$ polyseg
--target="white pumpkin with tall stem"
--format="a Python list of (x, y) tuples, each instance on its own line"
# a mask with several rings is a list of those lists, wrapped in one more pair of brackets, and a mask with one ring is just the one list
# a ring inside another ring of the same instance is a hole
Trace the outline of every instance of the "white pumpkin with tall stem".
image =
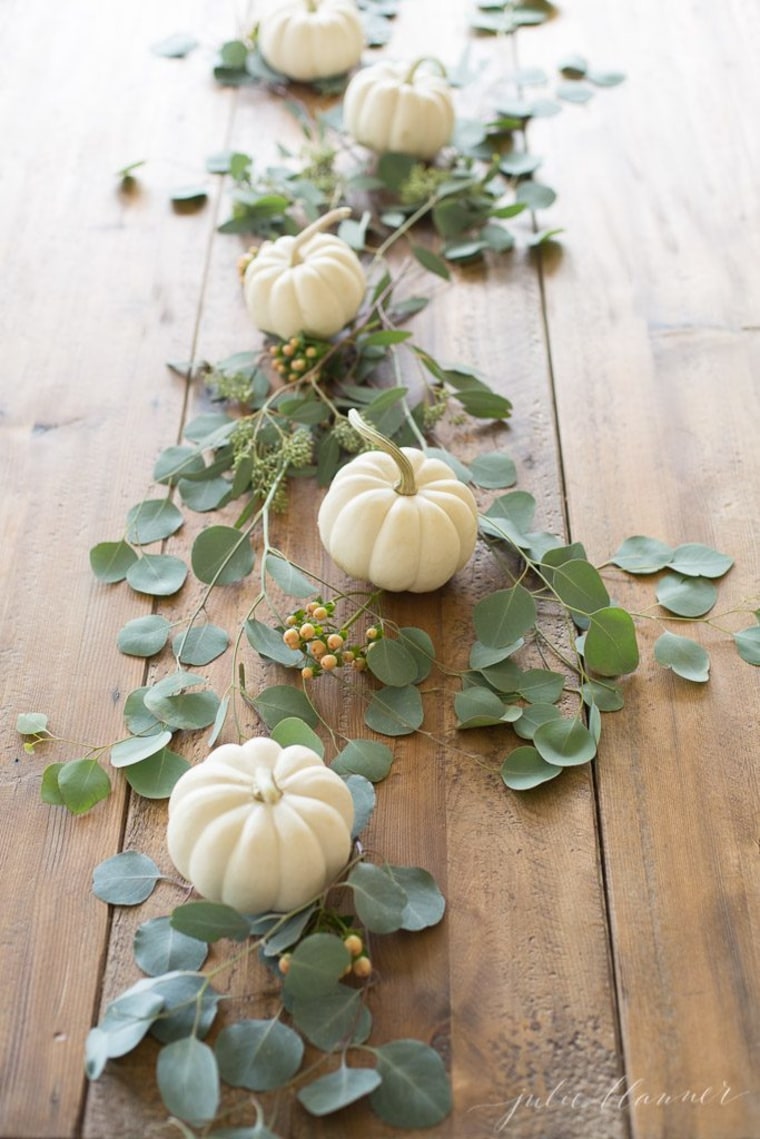
[(322, 231), (351, 214), (349, 207), (340, 207), (325, 214), (295, 236), (284, 236), (264, 242), (245, 269), (243, 277), (244, 298), (249, 312), (258, 329), (286, 339), (301, 333), (323, 339), (333, 336), (355, 317), (363, 301), (367, 282), (361, 263), (349, 245), (337, 236)]
[(467, 563), (475, 548), (478, 528), (478, 509), (472, 492), (441, 459), (428, 457), (422, 450), (408, 447), (399, 448), (351, 409), (347, 417), (356, 430), (379, 450), (361, 453), (338, 471), (317, 513), (320, 539), (335, 563), (351, 576), (390, 591), (428, 592), (439, 588)]

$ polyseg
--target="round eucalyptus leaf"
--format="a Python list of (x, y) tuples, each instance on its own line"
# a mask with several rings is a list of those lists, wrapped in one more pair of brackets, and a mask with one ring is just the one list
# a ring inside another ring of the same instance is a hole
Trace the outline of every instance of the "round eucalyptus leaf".
[(599, 610), (591, 615), (589, 625), (584, 644), (584, 658), (589, 669), (603, 676), (616, 676), (632, 672), (637, 668), (639, 661), (639, 653), (634, 622), (629, 613), (622, 608), (611, 606)]
[(124, 717), (127, 729), (133, 735), (144, 735), (161, 730), (162, 724), (147, 708), (144, 701), (145, 696), (151, 689), (148, 685), (134, 690), (127, 696), (124, 707)]
[(168, 538), (182, 526), (184, 521), (182, 514), (174, 504), (167, 499), (148, 499), (137, 504), (128, 511), (126, 535), (128, 540), (137, 545), (143, 545)]
[(156, 978), (152, 990), (162, 996), (164, 1005), (161, 1015), (151, 1025), (150, 1033), (156, 1039), (166, 1044), (194, 1035), (201, 1039), (205, 1038), (213, 1025), (222, 997), (208, 982), (208, 978), (202, 973), (183, 971), (174, 972)]
[(93, 892), (100, 900), (113, 905), (137, 905), (146, 900), (153, 891), (157, 883), (163, 876), (153, 860), (146, 855), (136, 851), (124, 851), (105, 860), (94, 868), (92, 886)]
[(173, 485), (180, 478), (189, 474), (197, 474), (203, 471), (205, 467), (202, 455), (196, 447), (185, 445), (175, 445), (164, 449), (159, 456), (154, 466), (153, 477), (155, 481), (167, 485)]
[(515, 465), (512, 459), (502, 452), (489, 452), (476, 457), (470, 464), (472, 480), (477, 486), (487, 489), (500, 489), (513, 486), (517, 479), (517, 474)]
[(703, 683), (708, 681), (710, 666), (709, 656), (704, 648), (691, 639), (666, 632), (659, 637), (654, 646), (655, 659), (664, 667), (669, 668), (679, 676), (692, 682)]
[(518, 665), (510, 659), (506, 659), (495, 664), (480, 668), (480, 675), (486, 680), (488, 684), (502, 694), (517, 694), (524, 674)]
[(532, 210), (546, 208), (552, 205), (556, 199), (556, 192), (548, 186), (529, 180), (525, 180), (518, 185), (515, 195), (516, 201), (523, 202)]
[(505, 661), (522, 647), (525, 640), (521, 637), (510, 644), (496, 648), (485, 645), (481, 641), (476, 641), (472, 644), (469, 660), (470, 669), (484, 671)]
[(679, 616), (694, 618), (705, 615), (714, 607), (719, 593), (712, 581), (702, 577), (689, 577), (672, 573), (664, 576), (656, 588), (656, 596), (660, 605)]
[(596, 681), (588, 681), (582, 685), (581, 691), (586, 704), (598, 708), (600, 712), (613, 712), (622, 709), (624, 705), (624, 697), (620, 689), (615, 684)]
[(472, 481), (472, 473), (470, 469), (455, 456), (443, 448), (435, 447), (427, 447), (426, 454), (432, 458), (439, 458), (449, 466), (460, 482), (468, 483)]
[(214, 723), (220, 706), (219, 696), (210, 691), (191, 693), (184, 692), (176, 695), (165, 696), (155, 690), (159, 686), (154, 686), (145, 696), (145, 706), (170, 728), (180, 730), (195, 730), (207, 727)]
[(223, 939), (242, 941), (249, 936), (249, 927), (244, 917), (233, 908), (225, 904), (201, 900), (187, 902), (174, 908), (170, 917), (172, 928), (188, 936), (204, 942), (211, 943)]
[(609, 606), (610, 600), (607, 590), (597, 570), (587, 561), (578, 559), (564, 562), (552, 569), (551, 580), (552, 588), (562, 602), (574, 613), (589, 616), (596, 611)]
[(347, 880), (348, 886), (353, 890), (354, 906), (361, 921), (368, 930), (379, 933), (389, 933), (401, 928), (408, 897), (405, 891), (384, 868), (362, 861), (352, 869)]
[(179, 778), (190, 768), (191, 764), (182, 756), (165, 747), (160, 751), (141, 761), (125, 768), (124, 773), (129, 786), (138, 794), (144, 798), (156, 800), (168, 798)]
[(288, 685), (275, 685), (263, 689), (251, 702), (256, 711), (268, 728), (272, 729), (284, 718), (297, 718), (313, 728), (317, 726), (319, 720), (316, 712), (306, 695), (300, 690)]
[(592, 734), (580, 720), (562, 718), (546, 722), (536, 729), (533, 738), (535, 748), (546, 762), (560, 767), (580, 765), (590, 761), (596, 754), (596, 743)]
[(376, 1070), (368, 1068), (351, 1068), (343, 1064), (337, 1070), (302, 1087), (297, 1093), (297, 1098), (305, 1109), (312, 1115), (319, 1117), (330, 1114), (343, 1108), (375, 1090), (381, 1083), (381, 1077)]
[(97, 1080), (104, 1070), (109, 1058), (108, 1044), (109, 1040), (108, 1035), (101, 1028), (96, 1026), (89, 1031), (85, 1043), (85, 1073), (90, 1080)]
[(201, 968), (208, 954), (208, 947), (206, 943), (189, 937), (173, 928), (168, 917), (164, 916), (149, 920), (141, 924), (136, 931), (133, 943), (133, 949), (136, 963), (143, 972), (150, 976), (158, 976), (174, 970), (188, 970), (195, 971)]
[(16, 731), (22, 735), (37, 735), (47, 731), (48, 717), (46, 714), (33, 712), (19, 714), (16, 721)]
[(172, 739), (172, 733), (168, 729), (145, 736), (133, 736), (117, 742), (112, 746), (110, 754), (111, 765), (117, 768), (127, 767), (146, 759), (164, 749)]
[(58, 762), (47, 765), (43, 772), (40, 788), (40, 797), (42, 802), (52, 806), (65, 806), (64, 800), (58, 786), (58, 779), (61, 772), (66, 765), (62, 762)]
[(126, 574), (126, 581), (134, 590), (152, 596), (169, 596), (177, 592), (185, 582), (187, 575), (187, 567), (182, 560), (172, 555), (156, 555), (144, 554), (130, 566)]
[(451, 1089), (444, 1065), (438, 1053), (428, 1045), (416, 1040), (398, 1040), (376, 1048), (377, 1070), (383, 1082), (371, 1095), (370, 1103), (380, 1118), (392, 1126), (407, 1128), (431, 1127), (441, 1122), (452, 1110)]
[(373, 783), (381, 781), (388, 775), (394, 759), (393, 753), (387, 745), (374, 741), (360, 739), (349, 741), (345, 748), (337, 755), (331, 766), (336, 773), (344, 777), (354, 774), (360, 775)]
[(560, 697), (564, 689), (565, 678), (562, 674), (546, 669), (528, 669), (520, 675), (516, 691), (522, 697), (531, 703), (555, 703)]
[(313, 998), (294, 999), (290, 1012), (296, 1026), (310, 1042), (322, 1051), (330, 1052), (349, 1042), (356, 1044), (365, 1042), (371, 1032), (371, 1017), (362, 998), (362, 990), (338, 983), (332, 992), (325, 993)]
[(543, 759), (535, 747), (529, 746), (522, 746), (513, 750), (504, 760), (501, 767), (501, 777), (506, 786), (518, 791), (529, 790), (557, 777), (562, 772), (562, 767), (549, 763)]
[(171, 624), (163, 617), (159, 615), (150, 615), (131, 620), (122, 627), (117, 636), (117, 645), (120, 651), (126, 655), (141, 657), (149, 657), (161, 651), (167, 642)]
[(496, 591), (476, 604), (473, 611), (473, 617), (475, 628), (479, 641), (488, 647), (501, 648), (511, 645), (526, 633), (535, 623), (537, 615), (536, 605), (532, 594), (523, 586), (518, 584), (509, 589)]
[(455, 695), (454, 706), (457, 719), (457, 728), (461, 730), (495, 725), (501, 722), (506, 710), (506, 706), (499, 696), (489, 688), (481, 687), (471, 687)]
[(406, 895), (406, 903), (402, 916), (401, 928), (410, 931), (416, 931), (436, 925), (442, 919), (446, 905), (445, 899), (432, 875), (421, 867), (388, 865), (384, 869), (404, 891)]
[(316, 592), (316, 585), (314, 581), (306, 576), (296, 567), (282, 557), (270, 553), (266, 555), (265, 564), (266, 573), (271, 576), (286, 596), (291, 596), (299, 598), (310, 596)]
[(734, 639), (739, 656), (748, 663), (754, 665), (760, 665), (760, 625), (750, 627), (735, 634)]
[(73, 814), (83, 814), (110, 795), (111, 788), (109, 777), (96, 760), (83, 758), (63, 764), (58, 774), (57, 787), (64, 806)]
[(421, 695), (416, 687), (409, 685), (404, 687), (386, 687), (374, 694), (365, 713), (365, 724), (375, 732), (393, 737), (411, 734), (422, 726), (424, 714)]
[(698, 576), (710, 578), (717, 578), (723, 576), (734, 564), (732, 558), (719, 552), (708, 546), (698, 543), (687, 543), (676, 547), (670, 566), (671, 570), (687, 576)]
[(202, 667), (214, 660), (225, 652), (230, 642), (229, 636), (223, 628), (209, 623), (203, 625), (193, 626), (178, 634), (174, 639), (172, 645), (175, 654), (180, 663), (196, 667)]
[(344, 971), (351, 962), (350, 954), (340, 937), (329, 933), (314, 933), (302, 940), (292, 953), (290, 965), (283, 984), (284, 991), (292, 998), (315, 998), (331, 992)]
[(245, 624), (245, 630), (249, 643), (263, 658), (283, 665), (290, 668), (303, 666), (306, 658), (302, 651), (290, 649), (282, 640), (282, 634), (268, 625), (256, 619), (249, 619)]
[(521, 738), (532, 740), (535, 733), (540, 726), (547, 722), (560, 719), (561, 713), (555, 704), (535, 703), (525, 707), (519, 719), (515, 722), (513, 731)]
[(94, 574), (99, 581), (106, 583), (116, 583), (124, 580), (130, 567), (138, 560), (138, 555), (128, 543), (124, 540), (116, 542), (103, 542), (98, 544), (90, 550), (90, 564)]
[(398, 641), (413, 657), (417, 665), (417, 675), (412, 683), (419, 684), (429, 676), (435, 661), (435, 649), (431, 638), (427, 632), (419, 627), (399, 627), (398, 634)]
[(220, 476), (210, 478), (200, 479), (181, 478), (178, 483), (178, 489), (183, 505), (198, 513), (206, 513), (220, 508), (231, 496), (231, 482)]
[(221, 1077), (227, 1084), (256, 1092), (271, 1090), (288, 1082), (295, 1074), (300, 1066), (304, 1051), (303, 1041), (296, 1032), (276, 1019), (264, 1020), (249, 1019), (232, 1024), (222, 1030), (216, 1042), (216, 1055)]
[(288, 717), (279, 720), (271, 732), (271, 737), (283, 748), (294, 745), (299, 745), (310, 749), (323, 759), (325, 750), (324, 743), (308, 724), (296, 717)]
[(384, 637), (369, 646), (366, 657), (369, 670), (384, 684), (394, 687), (404, 687), (416, 682), (418, 667), (415, 657), (397, 640)]
[(361, 833), (368, 823), (374, 810), (376, 801), (376, 795), (373, 784), (366, 778), (359, 774), (352, 774), (345, 777), (345, 782), (352, 796), (354, 809), (354, 819), (352, 829), (352, 838), (356, 838)]
[(164, 1045), (159, 1054), (156, 1069), (156, 1078), (163, 1103), (171, 1114), (191, 1124), (200, 1125), (211, 1121), (216, 1114), (220, 1098), (219, 1075), (214, 1053), (210, 1047), (192, 1036)]
[(105, 1042), (100, 1041), (99, 1052), (104, 1042), (108, 1058), (117, 1058), (127, 1054), (141, 1042), (151, 1028), (152, 1023), (163, 1008), (163, 999), (159, 994), (151, 992), (127, 992), (109, 1004), (98, 1027), (105, 1038)]
[(198, 579), (205, 584), (231, 584), (243, 580), (252, 571), (254, 564), (254, 553), (249, 537), (244, 533), (230, 526), (215, 525), (203, 530), (194, 541), (191, 553), (191, 563), (193, 571)]
[(626, 539), (610, 559), (611, 563), (632, 574), (649, 574), (657, 572), (670, 564), (674, 554), (673, 548), (660, 540), (641, 535), (636, 535)]

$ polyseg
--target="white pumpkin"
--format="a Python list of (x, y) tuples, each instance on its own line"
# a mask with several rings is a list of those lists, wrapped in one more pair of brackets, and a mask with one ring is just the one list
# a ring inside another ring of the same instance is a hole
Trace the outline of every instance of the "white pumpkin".
[(346, 783), (309, 748), (295, 744), (284, 748), (270, 738), (255, 738), (241, 745), (224, 744), (181, 776), (170, 795), (167, 840), (169, 854), (178, 871), (209, 901), (225, 903), (244, 913), (286, 912), (299, 907), (326, 888), (349, 859), (352, 844), (353, 800)]
[(364, 30), (358, 10), (353, 0), (275, 0), (264, 13), (258, 26), (258, 46), (263, 58), (272, 68), (291, 79), (306, 82), (341, 74), (350, 70), (360, 62), (365, 40)]
[(366, 423), (353, 408), (349, 413), (349, 421), (361, 434), (383, 450), (364, 452), (339, 469), (318, 511), (318, 528), (321, 541), (337, 565), (351, 576), (391, 591), (428, 592), (441, 586), (466, 564), (475, 549), (478, 525), (477, 505), (470, 489), (458, 479), (446, 463), (415, 448), (399, 448)]
[(343, 115), (345, 129), (361, 144), (379, 153), (396, 152), (429, 161), (451, 138), (455, 121), (455, 113), (451, 89), (443, 75), (421, 69), (427, 60), (422, 58), (412, 65), (381, 61), (358, 72), (349, 83), (344, 96)]
[(330, 338), (356, 316), (366, 292), (366, 277), (360, 261), (348, 244), (337, 236), (321, 232), (329, 225), (350, 215), (350, 209), (344, 207), (329, 212), (295, 236), (286, 236), (264, 242), (246, 268), (243, 278), (244, 297), (249, 312), (258, 329), (287, 339), (300, 333), (324, 339)]

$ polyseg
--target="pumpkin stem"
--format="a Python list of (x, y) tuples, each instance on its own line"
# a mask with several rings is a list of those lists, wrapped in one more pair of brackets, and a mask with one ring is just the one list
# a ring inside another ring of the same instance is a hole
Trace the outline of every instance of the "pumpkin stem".
[(398, 494), (409, 496), (415, 495), (418, 489), (416, 483), (414, 469), (407, 455), (394, 443), (375, 428), (365, 421), (358, 412), (353, 408), (348, 411), (348, 419), (351, 425), (362, 437), (387, 454), (394, 460), (399, 470), (400, 478), (394, 489)]
[(445, 65), (435, 57), (428, 56), (424, 56), (417, 59), (411, 66), (404, 80), (404, 84), (412, 84), (417, 71), (421, 64), (426, 63), (432, 63), (439, 69), (441, 77), (445, 79), (447, 76), (447, 71)]
[(282, 796), (282, 792), (277, 785), (270, 769), (259, 765), (254, 773), (252, 795), (257, 801), (272, 805), (276, 803)]
[(291, 256), (291, 266), (301, 262), (300, 249), (315, 235), (328, 228), (332, 225), (350, 216), (352, 210), (348, 207), (339, 207), (328, 212), (297, 234), (293, 242)]

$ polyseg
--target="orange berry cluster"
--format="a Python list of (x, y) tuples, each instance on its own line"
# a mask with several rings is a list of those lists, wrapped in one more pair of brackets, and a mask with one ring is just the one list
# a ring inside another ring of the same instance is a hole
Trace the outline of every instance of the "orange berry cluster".
[[(296, 382), (317, 367), (320, 361), (332, 347), (330, 343), (312, 339), (300, 334), (278, 344), (271, 346), (269, 350), (274, 362), (274, 368), (287, 382)], [(312, 377), (316, 382), (320, 379), (318, 370)]]
[(283, 640), (290, 649), (303, 651), (311, 660), (302, 668), (301, 675), (306, 680), (310, 680), (326, 672), (331, 672), (342, 667), (348, 667), (360, 673), (366, 669), (366, 653), (371, 644), (382, 636), (382, 629), (373, 625), (365, 631), (365, 643), (350, 642), (348, 630), (334, 622), (335, 603), (316, 601), (287, 616)]

